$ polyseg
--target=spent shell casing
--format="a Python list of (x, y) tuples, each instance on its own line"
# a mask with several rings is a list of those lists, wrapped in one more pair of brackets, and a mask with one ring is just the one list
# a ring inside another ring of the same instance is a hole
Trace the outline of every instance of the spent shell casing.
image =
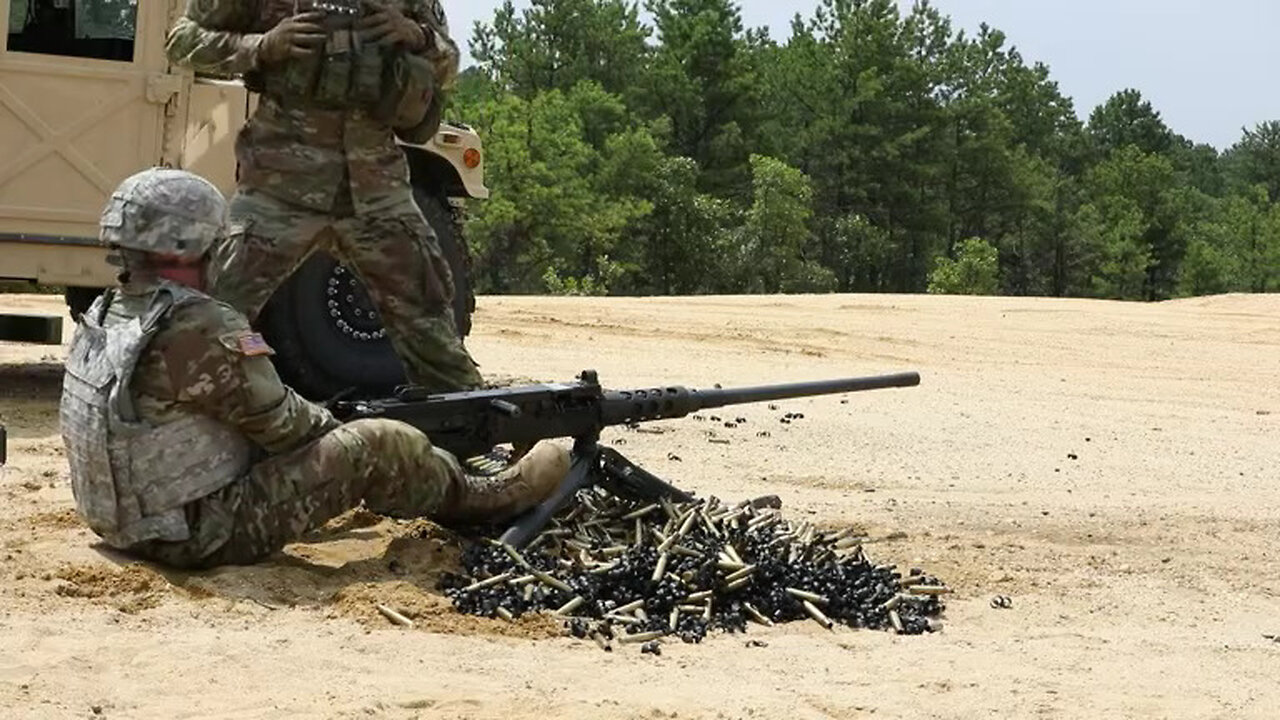
[(893, 610), (898, 607), (902, 600), (902, 595), (896, 595), (881, 605), (881, 609), (888, 611), (889, 610)]
[(660, 554), (656, 563), (654, 571), (651, 577), (651, 580), (654, 584), (658, 582), (666, 572), (669, 555), (665, 552)]
[(714, 594), (714, 590), (705, 590), (690, 594), (685, 598), (686, 602), (695, 603), (704, 601), (712, 597)]
[(747, 586), (752, 580), (750, 576), (746, 576), (725, 585), (724, 592), (732, 592)]
[(889, 618), (895, 630), (900, 634), (905, 630), (900, 617), (896, 610), (889, 610)]
[(529, 583), (537, 581), (537, 576), (530, 574), (528, 574), (512, 578), (507, 583), (513, 586), (520, 586), (529, 584)]
[(825, 628), (829, 630), (833, 628), (834, 624), (825, 614), (812, 603), (807, 600), (801, 600), (803, 606), (807, 614)]
[(784, 589), (788, 594), (795, 598), (819, 604), (828, 604), (828, 599), (818, 594), (794, 588), (788, 587)]
[(702, 614), (704, 610), (704, 605), (695, 605), (684, 604), (675, 606), (680, 613), (687, 614)]
[(835, 542), (834, 547), (837, 549), (849, 549), (861, 545), (864, 539), (859, 537), (853, 537), (847, 536)]
[(688, 533), (697, 517), (697, 511), (691, 509), (682, 522), (676, 535), (681, 537)]
[(730, 544), (726, 544), (722, 550), (735, 562), (745, 565), (744, 562), (734, 546)]
[(678, 626), (680, 612), (678, 607), (673, 607), (669, 615), (668, 622), (669, 628), (674, 632)]
[(658, 553), (666, 553), (670, 551), (673, 545), (679, 540), (679, 534), (672, 534), (665, 539), (657, 548)]
[(516, 564), (525, 569), (531, 569), (531, 566), (525, 558), (514, 547), (507, 543), (497, 542), (503, 550)]
[(677, 543), (670, 547), (670, 552), (688, 557), (701, 558), (705, 556), (702, 553)]
[(774, 622), (764, 615), (750, 603), (743, 603), (743, 607), (753, 620), (762, 625), (771, 627), (774, 626)]
[(627, 625), (635, 625), (640, 624), (644, 621), (636, 617), (628, 615), (620, 615), (612, 613), (603, 615), (605, 619), (611, 621)]
[(737, 523), (736, 522), (744, 514), (739, 510), (730, 510), (713, 518), (717, 524), (723, 526)]
[(724, 579), (726, 583), (732, 583), (747, 578), (757, 570), (757, 565), (748, 565), (727, 575)]
[(591, 574), (598, 575), (607, 573), (616, 568), (618, 564), (616, 561), (611, 563), (606, 563), (598, 564), (587, 572)]
[(554, 614), (561, 615), (565, 615), (580, 607), (585, 602), (585, 598), (582, 596), (576, 596), (554, 611)]
[(530, 602), (535, 592), (539, 586), (531, 583), (524, 586), (523, 599), (526, 603)]
[(642, 598), (620, 606), (610, 611), (617, 614), (625, 614), (644, 607), (646, 600)]
[(712, 600), (708, 598), (704, 607), (703, 616), (704, 621), (709, 623), (711, 619), (712, 615), (713, 606)]
[(658, 510), (662, 507), (657, 503), (653, 503), (646, 506), (626, 514), (621, 518), (624, 520), (632, 520), (641, 518), (656, 510)]
[(722, 532), (720, 529), (710, 518), (704, 511), (699, 511), (699, 518), (702, 525), (706, 528), (707, 532), (713, 536), (722, 536)]
[(511, 578), (513, 574), (509, 572), (505, 572), (486, 579), (475, 582), (463, 588), (463, 592), (470, 592), (499, 584)]
[(763, 515), (760, 520), (748, 524), (747, 531), (754, 534), (770, 529), (779, 522), (779, 518), (775, 515)]
[(857, 528), (851, 527), (845, 527), (834, 534), (831, 539), (837, 541), (854, 535), (858, 532)]
[(541, 583), (567, 593), (574, 593), (573, 589), (568, 585), (562, 581), (546, 573), (534, 570), (534, 574)]
[(604, 557), (614, 557), (626, 554), (630, 548), (625, 545), (615, 545), (601, 550), (599, 554)]
[(612, 648), (606, 638), (599, 632), (593, 629), (590, 633), (591, 639), (603, 650), (606, 652), (611, 652)]
[(376, 604), (376, 609), (386, 618), (391, 622), (397, 625), (410, 628), (414, 627), (414, 623), (410, 619), (386, 605), (382, 604)]
[(648, 632), (639, 633), (628, 635), (623, 635), (617, 638), (620, 644), (641, 643), (646, 642), (664, 637), (667, 633), (660, 631), (650, 631)]
[(633, 612), (634, 616), (642, 622), (648, 621), (648, 616), (646, 612), (643, 608), (638, 608)]
[(717, 563), (718, 569), (731, 573), (743, 569), (746, 565), (728, 560), (722, 560)]
[(504, 607), (499, 606), (495, 611), (498, 616), (505, 620), (509, 622), (514, 622), (515, 619), (512, 613)]

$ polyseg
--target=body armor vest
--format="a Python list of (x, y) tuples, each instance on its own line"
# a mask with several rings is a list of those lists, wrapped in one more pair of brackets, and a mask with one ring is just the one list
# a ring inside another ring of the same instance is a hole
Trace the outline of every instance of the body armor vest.
[(107, 310), (115, 292), (105, 292), (84, 315), (70, 347), (60, 408), (61, 429), (70, 464), (72, 489), (78, 511), (90, 527), (112, 546), (122, 548), (151, 539), (183, 541), (191, 536), (182, 506), (216, 491), (242, 476), (250, 466), (251, 442), (235, 429), (208, 417), (193, 415), (158, 426), (138, 418), (130, 390), (131, 377), (142, 353), (158, 330), (160, 322), (175, 306), (205, 297), (197, 291), (165, 283), (155, 293), (145, 315), (105, 328)]
[[(325, 13), (326, 42), (316, 53), (304, 58), (292, 58), (245, 79), (250, 89), (272, 96), (286, 106), (314, 107), (324, 109), (363, 109), (376, 120), (396, 129), (415, 128), (426, 118), (434, 95), (434, 69), (430, 62), (401, 48), (362, 42), (355, 24), (363, 14), (362, 0), (319, 0), (307, 8)], [(264, 3), (262, 26), (268, 29), (301, 8), (297, 3), (276, 1)]]

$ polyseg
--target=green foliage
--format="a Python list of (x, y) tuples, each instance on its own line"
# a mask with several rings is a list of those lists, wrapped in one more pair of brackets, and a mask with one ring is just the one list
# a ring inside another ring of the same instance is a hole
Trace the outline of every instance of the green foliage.
[(932, 294), (976, 295), (996, 295), (999, 288), (999, 263), (997, 249), (984, 239), (975, 237), (963, 240), (957, 247), (955, 260), (942, 255), (938, 258), (935, 268), (929, 275), (928, 292)]
[(1027, 64), (1001, 31), (983, 24), (975, 34), (959, 33), (932, 4), (874, 0), (823, 0), (809, 17), (796, 16), (788, 40), (775, 44), (763, 31), (744, 27), (734, 0), (645, 0), (652, 27), (641, 20), (639, 3), (626, 0), (534, 0), (523, 10), (508, 1), (476, 29), (472, 46), (479, 65), (462, 74), (449, 106), (449, 118), (475, 126), (484, 139), (490, 200), (475, 204), (468, 228), (480, 293), (649, 294), (843, 292), (929, 292), (1079, 296), (1148, 300), (1211, 292), (1271, 292), (1280, 286), (1280, 121), (1259, 123), (1223, 154), (1177, 135), (1137, 89), (1119, 91), (1081, 121), (1044, 64)]
[(812, 191), (809, 180), (803, 173), (773, 158), (753, 154), (750, 160), (752, 171), (753, 200), (742, 227), (734, 234), (733, 272), (742, 291), (750, 293), (800, 293), (829, 291), (835, 287), (834, 275), (829, 270), (806, 258), (806, 251), (813, 245), (810, 229)]
[(1106, 155), (1127, 147), (1133, 147), (1143, 153), (1152, 154), (1168, 153), (1175, 144), (1175, 136), (1152, 105), (1144, 99), (1138, 90), (1127, 89), (1114, 95), (1090, 114), (1088, 131), (1099, 150)]

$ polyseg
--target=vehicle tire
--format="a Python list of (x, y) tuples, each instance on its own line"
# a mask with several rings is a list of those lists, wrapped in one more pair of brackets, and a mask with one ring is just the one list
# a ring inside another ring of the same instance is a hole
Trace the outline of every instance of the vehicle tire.
[[(342, 393), (352, 398), (385, 395), (406, 381), (404, 371), (374, 307), (358, 278), (327, 253), (317, 251), (279, 288), (260, 313), (255, 325), (275, 351), (274, 362), (282, 380), (307, 398), (321, 402)], [(454, 305), (455, 321), (463, 338), (470, 331), (470, 316), (474, 303), (466, 273), (466, 255), (443, 197), (415, 190), (415, 201), (436, 233), (458, 290)]]

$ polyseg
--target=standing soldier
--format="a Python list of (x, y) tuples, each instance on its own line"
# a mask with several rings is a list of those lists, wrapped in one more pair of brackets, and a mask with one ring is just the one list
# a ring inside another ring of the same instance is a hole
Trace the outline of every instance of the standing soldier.
[(480, 372), (458, 337), (451, 311), (454, 283), (436, 236), (413, 201), (407, 162), (394, 138), (420, 144), (432, 138), (440, 122), (441, 92), (457, 74), (458, 56), (438, 0), (317, 0), (300, 7), (300, 0), (189, 0), (185, 13), (169, 33), (166, 50), (172, 62), (208, 73), (244, 76), (247, 87), (261, 94), (257, 110), (236, 141), (240, 183), (230, 205), (231, 233), (218, 249), (212, 294), (254, 318), (279, 285), (322, 243), (352, 268), (362, 280), (378, 310), (411, 382), (442, 391), (480, 386)]

